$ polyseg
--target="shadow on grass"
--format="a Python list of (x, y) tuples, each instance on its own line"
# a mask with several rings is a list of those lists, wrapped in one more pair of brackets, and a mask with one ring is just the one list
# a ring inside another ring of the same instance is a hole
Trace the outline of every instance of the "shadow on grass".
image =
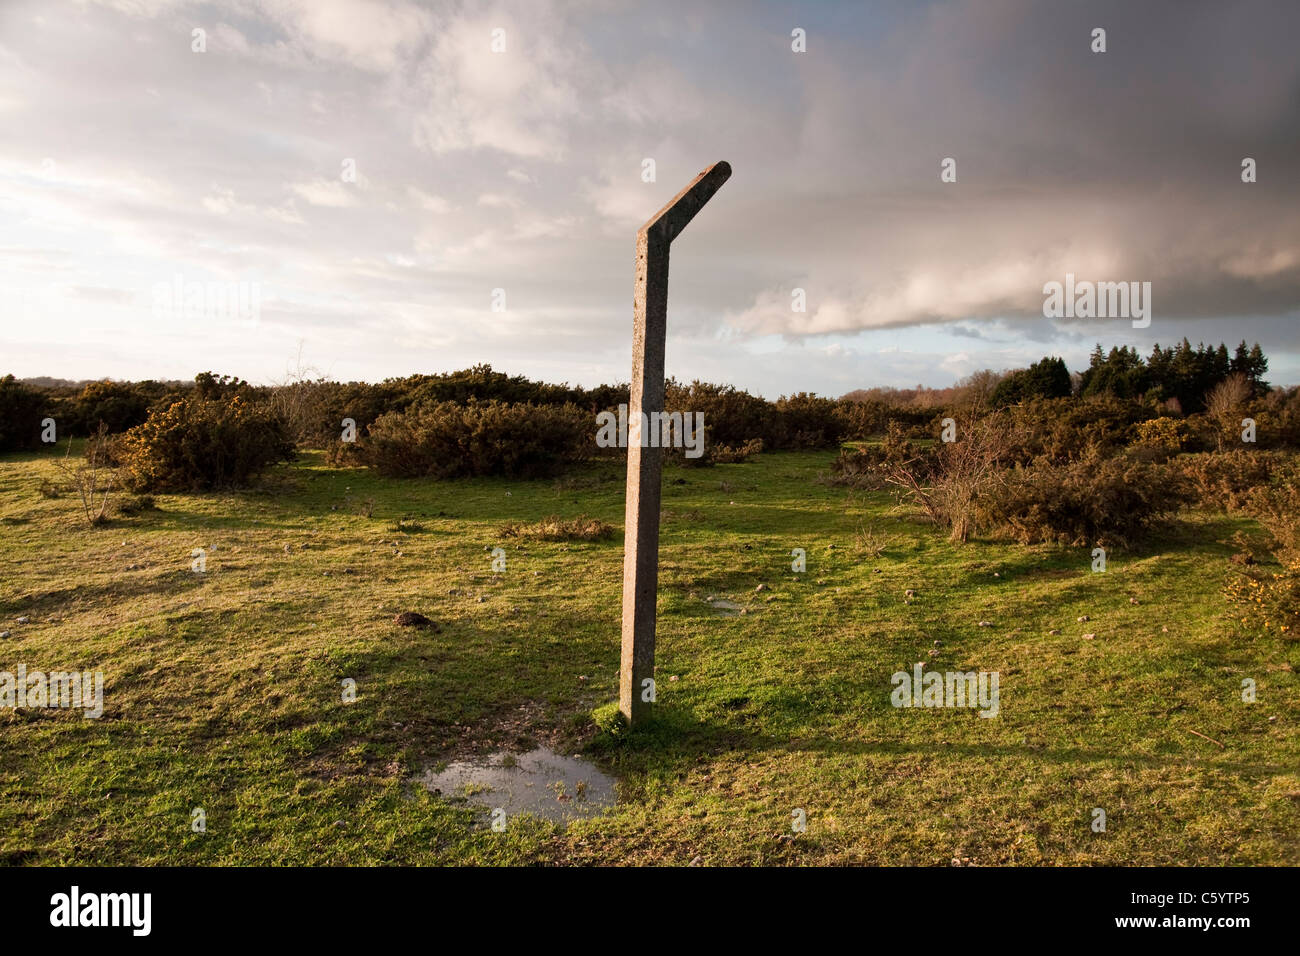
[(116, 604), (126, 599), (152, 595), (172, 595), (199, 589), (205, 584), (202, 576), (185, 569), (149, 575), (144, 572), (123, 572), (134, 577), (121, 576), (105, 583), (81, 583), (44, 592), (33, 592), (0, 599), (0, 614), (32, 612), (63, 611), (72, 603), (80, 602)]
[(1218, 754), (1194, 755), (1183, 752), (1164, 755), (1135, 754), (1118, 749), (1002, 744), (920, 743), (893, 741), (867, 741), (800, 735), (782, 738), (704, 719), (694, 712), (678, 708), (662, 708), (618, 742), (602, 735), (587, 750), (591, 755), (623, 774), (642, 772), (683, 772), (703, 759), (731, 752), (750, 754), (773, 753), (896, 757), (902, 759), (922, 757), (952, 761), (1018, 758), (1046, 765), (1083, 767), (1097, 764), (1150, 769), (1184, 769), (1193, 761), (1210, 769), (1259, 778), (1288, 773), (1294, 768), (1282, 763), (1246, 763), (1216, 759)]

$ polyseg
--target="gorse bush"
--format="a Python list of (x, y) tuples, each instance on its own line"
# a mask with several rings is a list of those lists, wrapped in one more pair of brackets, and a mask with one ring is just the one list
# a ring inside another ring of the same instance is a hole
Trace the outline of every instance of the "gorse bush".
[(835, 403), (835, 417), (841, 423), (841, 440), (866, 440), (885, 432), (891, 424), (897, 424), (905, 429), (913, 438), (934, 434), (934, 420), (942, 415), (941, 406), (898, 406), (879, 399), (846, 397)]
[(236, 393), (225, 398), (205, 399), (193, 395), (149, 414), (147, 421), (124, 434), (116, 444), (114, 454), (121, 463), (127, 485), (136, 491), (192, 491), (245, 485), (277, 461), (294, 459), (294, 448), (284, 421), (267, 406), (253, 404)]
[(1279, 453), (1256, 451), (1235, 450), (1226, 452), (1213, 452), (1180, 455), (1170, 462), (1170, 468), (1188, 482), (1200, 506), (1220, 511), (1235, 511), (1244, 508), (1256, 489), (1269, 485), (1274, 473), (1286, 459)]
[(1103, 396), (1085, 400), (1063, 399), (1034, 399), (1005, 410), (1011, 424), (1004, 461), (1022, 464), (1040, 463), (1061, 464), (1078, 461), (1098, 461), (1115, 455), (1129, 443), (1135, 423), (1152, 416), (1151, 410), (1139, 404)]
[(1183, 448), (1188, 436), (1188, 430), (1185, 422), (1169, 417), (1163, 416), (1138, 423), (1133, 429), (1134, 437), (1131, 446), (1169, 455), (1175, 454)]
[(836, 414), (837, 402), (808, 393), (802, 392), (788, 397), (781, 397), (775, 404), (775, 418), (770, 435), (760, 436), (765, 447), (784, 449), (795, 449), (837, 447), (848, 432), (843, 418)]
[[(733, 447), (722, 445), (706, 445), (704, 459), (712, 464), (730, 464), (743, 463), (758, 455), (763, 451), (764, 443), (762, 439), (752, 439), (739, 447)], [(685, 459), (683, 454), (683, 460), (690, 464), (691, 459)]]
[(741, 447), (752, 438), (766, 439), (772, 435), (776, 419), (772, 403), (731, 386), (724, 386), (696, 381), (685, 385), (669, 379), (665, 391), (665, 410), (671, 413), (702, 414), (706, 431), (705, 450), (713, 445)]
[(844, 486), (865, 490), (878, 490), (886, 486), (887, 482), (881, 471), (881, 457), (876, 446), (868, 446), (864, 448), (844, 448), (832, 463), (830, 475), (819, 475), (819, 482), (834, 486)]
[(596, 452), (594, 416), (572, 405), (548, 406), (469, 401), (466, 405), (450, 402), (416, 406), (403, 413), (386, 413), (372, 424), (357, 450), (361, 459), (385, 476), (450, 478), (491, 475), (523, 478), (548, 477)]
[(40, 391), (17, 381), (12, 374), (0, 378), (0, 452), (32, 449), (41, 447), (42, 420), (50, 406), (50, 400)]
[(119, 382), (108, 380), (90, 382), (82, 386), (35, 386), (16, 381), (11, 375), (0, 379), (0, 451), (41, 448), (42, 420), (48, 417), (55, 420), (57, 437), (61, 440), (71, 436), (92, 438), (98, 436), (102, 424), (110, 434), (119, 434), (145, 421), (151, 409), (164, 407), (184, 396), (184, 386), (153, 381)]
[[(1272, 467), (1271, 480), (1251, 489), (1244, 508), (1271, 534), (1273, 555), (1282, 567), (1278, 572), (1263, 568), (1235, 574), (1225, 587), (1228, 598), (1239, 606), (1241, 624), (1256, 627), (1294, 639), (1300, 632), (1300, 464), (1294, 457), (1262, 456)], [(1233, 456), (1253, 457), (1237, 453)]]
[(995, 495), (983, 496), (975, 509), (980, 526), (1002, 531), (1022, 544), (1045, 542), (1068, 544), (1130, 545), (1141, 539), (1153, 523), (1174, 513), (1194, 499), (1194, 493), (1176, 473), (1162, 466), (1116, 458), (1095, 462), (1079, 462), (1063, 465), (1044, 464), (1011, 469)]
[(1278, 561), (1286, 567), (1300, 566), (1300, 461), (1293, 457), (1277, 462), (1271, 481), (1252, 490), (1245, 509), (1273, 536), (1273, 550)]
[(151, 402), (151, 395), (139, 385), (105, 380), (87, 384), (75, 400), (73, 407), (73, 421), (68, 424), (82, 434), (96, 434), (102, 424), (109, 433), (121, 433), (147, 420)]
[[(771, 402), (733, 387), (695, 381), (687, 385), (670, 380), (666, 383), (665, 407), (668, 412), (702, 413), (707, 435), (705, 460), (686, 463), (704, 464), (731, 459), (738, 453), (754, 454), (752, 442), (761, 442), (761, 448), (776, 450), (836, 447), (850, 430), (850, 423), (838, 411), (840, 402), (806, 393), (800, 393)], [(708, 450), (713, 447), (726, 450), (713, 457)]]
[(330, 447), (339, 440), (342, 419), (351, 418), (362, 433), (384, 414), (448, 402), (459, 404), (498, 402), (509, 405), (563, 406), (569, 404), (594, 413), (628, 403), (628, 385), (601, 385), (590, 389), (537, 382), (520, 375), (511, 376), (483, 364), (446, 374), (424, 374), (387, 379), (380, 383), (315, 381), (305, 380), (286, 383), (272, 389), (273, 401), (283, 406), (301, 443)]
[(1234, 574), (1226, 585), (1225, 591), (1229, 600), (1238, 606), (1241, 624), (1255, 627), (1293, 639), (1300, 634), (1300, 563), (1275, 572), (1260, 569)]
[(1065, 438), (1058, 423), (1036, 426), (1025, 419), (1023, 406), (956, 423), (957, 441), (919, 445), (904, 437), (904, 429), (894, 423), (881, 443), (839, 455), (830, 482), (869, 488), (892, 484), (937, 523), (949, 528), (953, 540), (963, 541), (978, 531), (1000, 532), (1023, 543), (1134, 543), (1156, 522), (1196, 499), (1195, 486), (1175, 468), (1163, 468), (1124, 457), (1103, 457), (1103, 449), (1116, 447), (1103, 436), (1117, 437), (1127, 428), (1106, 409), (1091, 409), (1084, 416), (1094, 428), (1094, 441), (1070, 452), (1055, 444)]
[(937, 462), (934, 447), (919, 445), (907, 437), (907, 430), (899, 422), (891, 421), (881, 442), (854, 448), (844, 448), (832, 464), (832, 473), (825, 482), (832, 485), (843, 485), (868, 490), (880, 489), (891, 483), (897, 484), (904, 468), (918, 484), (926, 484), (932, 479)]

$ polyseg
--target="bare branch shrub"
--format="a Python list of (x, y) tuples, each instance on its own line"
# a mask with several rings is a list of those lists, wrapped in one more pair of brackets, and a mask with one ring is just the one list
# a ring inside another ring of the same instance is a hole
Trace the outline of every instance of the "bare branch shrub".
[(917, 451), (909, 457), (888, 461), (884, 468), (886, 480), (902, 489), (904, 498), (917, 504), (936, 523), (950, 527), (950, 540), (965, 542), (975, 529), (976, 506), (980, 499), (993, 493), (1007, 481), (1005, 467), (1016, 443), (1014, 439), (1015, 422), (1008, 416), (998, 412), (958, 424), (957, 441), (940, 442), (931, 449)]
[(1240, 423), (1245, 411), (1247, 403), (1253, 394), (1251, 380), (1243, 373), (1233, 373), (1224, 379), (1209, 392), (1206, 401), (1206, 414), (1215, 423), (1216, 429), (1215, 433), (1219, 450), (1223, 449), (1226, 437), (1239, 432), (1241, 427)]
[(69, 437), (68, 448), (64, 461), (55, 461), (56, 465), (68, 480), (68, 484), (76, 490), (83, 506), (83, 514), (88, 526), (102, 525), (108, 521), (109, 505), (114, 490), (115, 471), (108, 463), (111, 457), (109, 446), (111, 442), (106, 425), (100, 422), (98, 430), (88, 442), (85, 458), (75, 470), (70, 463), (72, 441)]

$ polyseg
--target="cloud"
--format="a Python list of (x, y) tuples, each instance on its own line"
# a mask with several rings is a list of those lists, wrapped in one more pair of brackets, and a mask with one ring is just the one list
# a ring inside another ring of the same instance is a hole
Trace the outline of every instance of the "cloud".
[[(599, 59), (586, 48), (578, 32), (568, 30), (572, 19), (548, 3), (524, 5), (512, 16), (454, 16), (439, 25), (430, 54), (418, 65), (415, 83), (426, 105), (416, 121), (416, 142), (434, 154), (485, 148), (516, 157), (560, 160), (567, 154), (571, 123), (579, 114), (581, 102), (576, 85), (578, 72), (600, 72)], [(504, 47), (494, 52), (494, 31), (502, 31), (495, 36)]]
[(412, 3), (377, 0), (348, 0), (344, 2), (322, 2), (318, 0), (260, 0), (254, 7), (283, 30), (290, 44), (299, 46), (311, 57), (319, 60), (343, 63), (365, 71), (384, 72), (394, 70), (405, 62), (436, 27), (435, 19), (429, 12)]
[[(1262, 0), (1249, 10), (1169, 2), (1050, 5), (1018, 0), (798, 8), (809, 52), (790, 51), (788, 10), (731, 3), (465, 5), (451, 2), (260, 0), (9, 1), (0, 5), (0, 116), (18, 134), (0, 142), (0, 243), (3, 277), (22, 313), (0, 313), (14, 370), (69, 375), (186, 374), (226, 357), (239, 375), (278, 374), (300, 339), (338, 373), (373, 377), (480, 362), (587, 384), (627, 378), (635, 229), (708, 163), (727, 158), (734, 176), (673, 246), (668, 371), (732, 381), (765, 391), (945, 382), (975, 367), (1026, 364), (1048, 351), (1085, 358), (1092, 342), (1258, 337), (1274, 358), (1274, 378), (1300, 377), (1294, 326), (1300, 315), (1299, 67), (1292, 50), (1300, 9)], [(267, 292), (261, 331), (234, 348), (224, 328), (172, 330), (142, 324), (133, 297), (176, 273), (260, 281)], [(1152, 281), (1155, 316), (1144, 337), (1099, 323), (1044, 320), (1043, 284), (1065, 277)], [(1095, 56), (1088, 46), (1093, 21), (1107, 23), (1110, 51)], [(490, 289), (508, 289), (509, 312), (488, 311)], [(208, 29), (208, 53), (190, 52), (190, 29)], [(1259, 182), (1240, 182), (1241, 157), (1257, 159)], [(958, 182), (939, 181), (942, 158), (956, 158)], [(357, 160), (358, 183), (339, 180), (345, 158)], [(791, 311), (793, 288), (806, 290), (807, 312)], [(122, 328), (133, 329), (133, 349), (112, 347)], [(656, 181), (641, 181), (643, 159), (655, 159)], [(504, 29), (505, 52), (491, 51), (496, 28)]]
[(437, 214), (445, 214), (451, 212), (452, 204), (445, 198), (428, 193), (415, 186), (409, 186), (407, 192), (421, 209)]
[(289, 189), (312, 205), (336, 208), (346, 208), (357, 204), (354, 186), (340, 181), (318, 179), (310, 182), (291, 184)]

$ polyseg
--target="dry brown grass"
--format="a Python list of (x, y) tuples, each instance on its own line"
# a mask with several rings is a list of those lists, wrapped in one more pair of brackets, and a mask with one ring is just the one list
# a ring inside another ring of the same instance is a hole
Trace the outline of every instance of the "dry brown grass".
[(613, 525), (585, 515), (564, 519), (551, 515), (535, 523), (512, 522), (501, 526), (499, 531), (500, 536), (543, 541), (604, 540), (613, 535), (615, 529)]

